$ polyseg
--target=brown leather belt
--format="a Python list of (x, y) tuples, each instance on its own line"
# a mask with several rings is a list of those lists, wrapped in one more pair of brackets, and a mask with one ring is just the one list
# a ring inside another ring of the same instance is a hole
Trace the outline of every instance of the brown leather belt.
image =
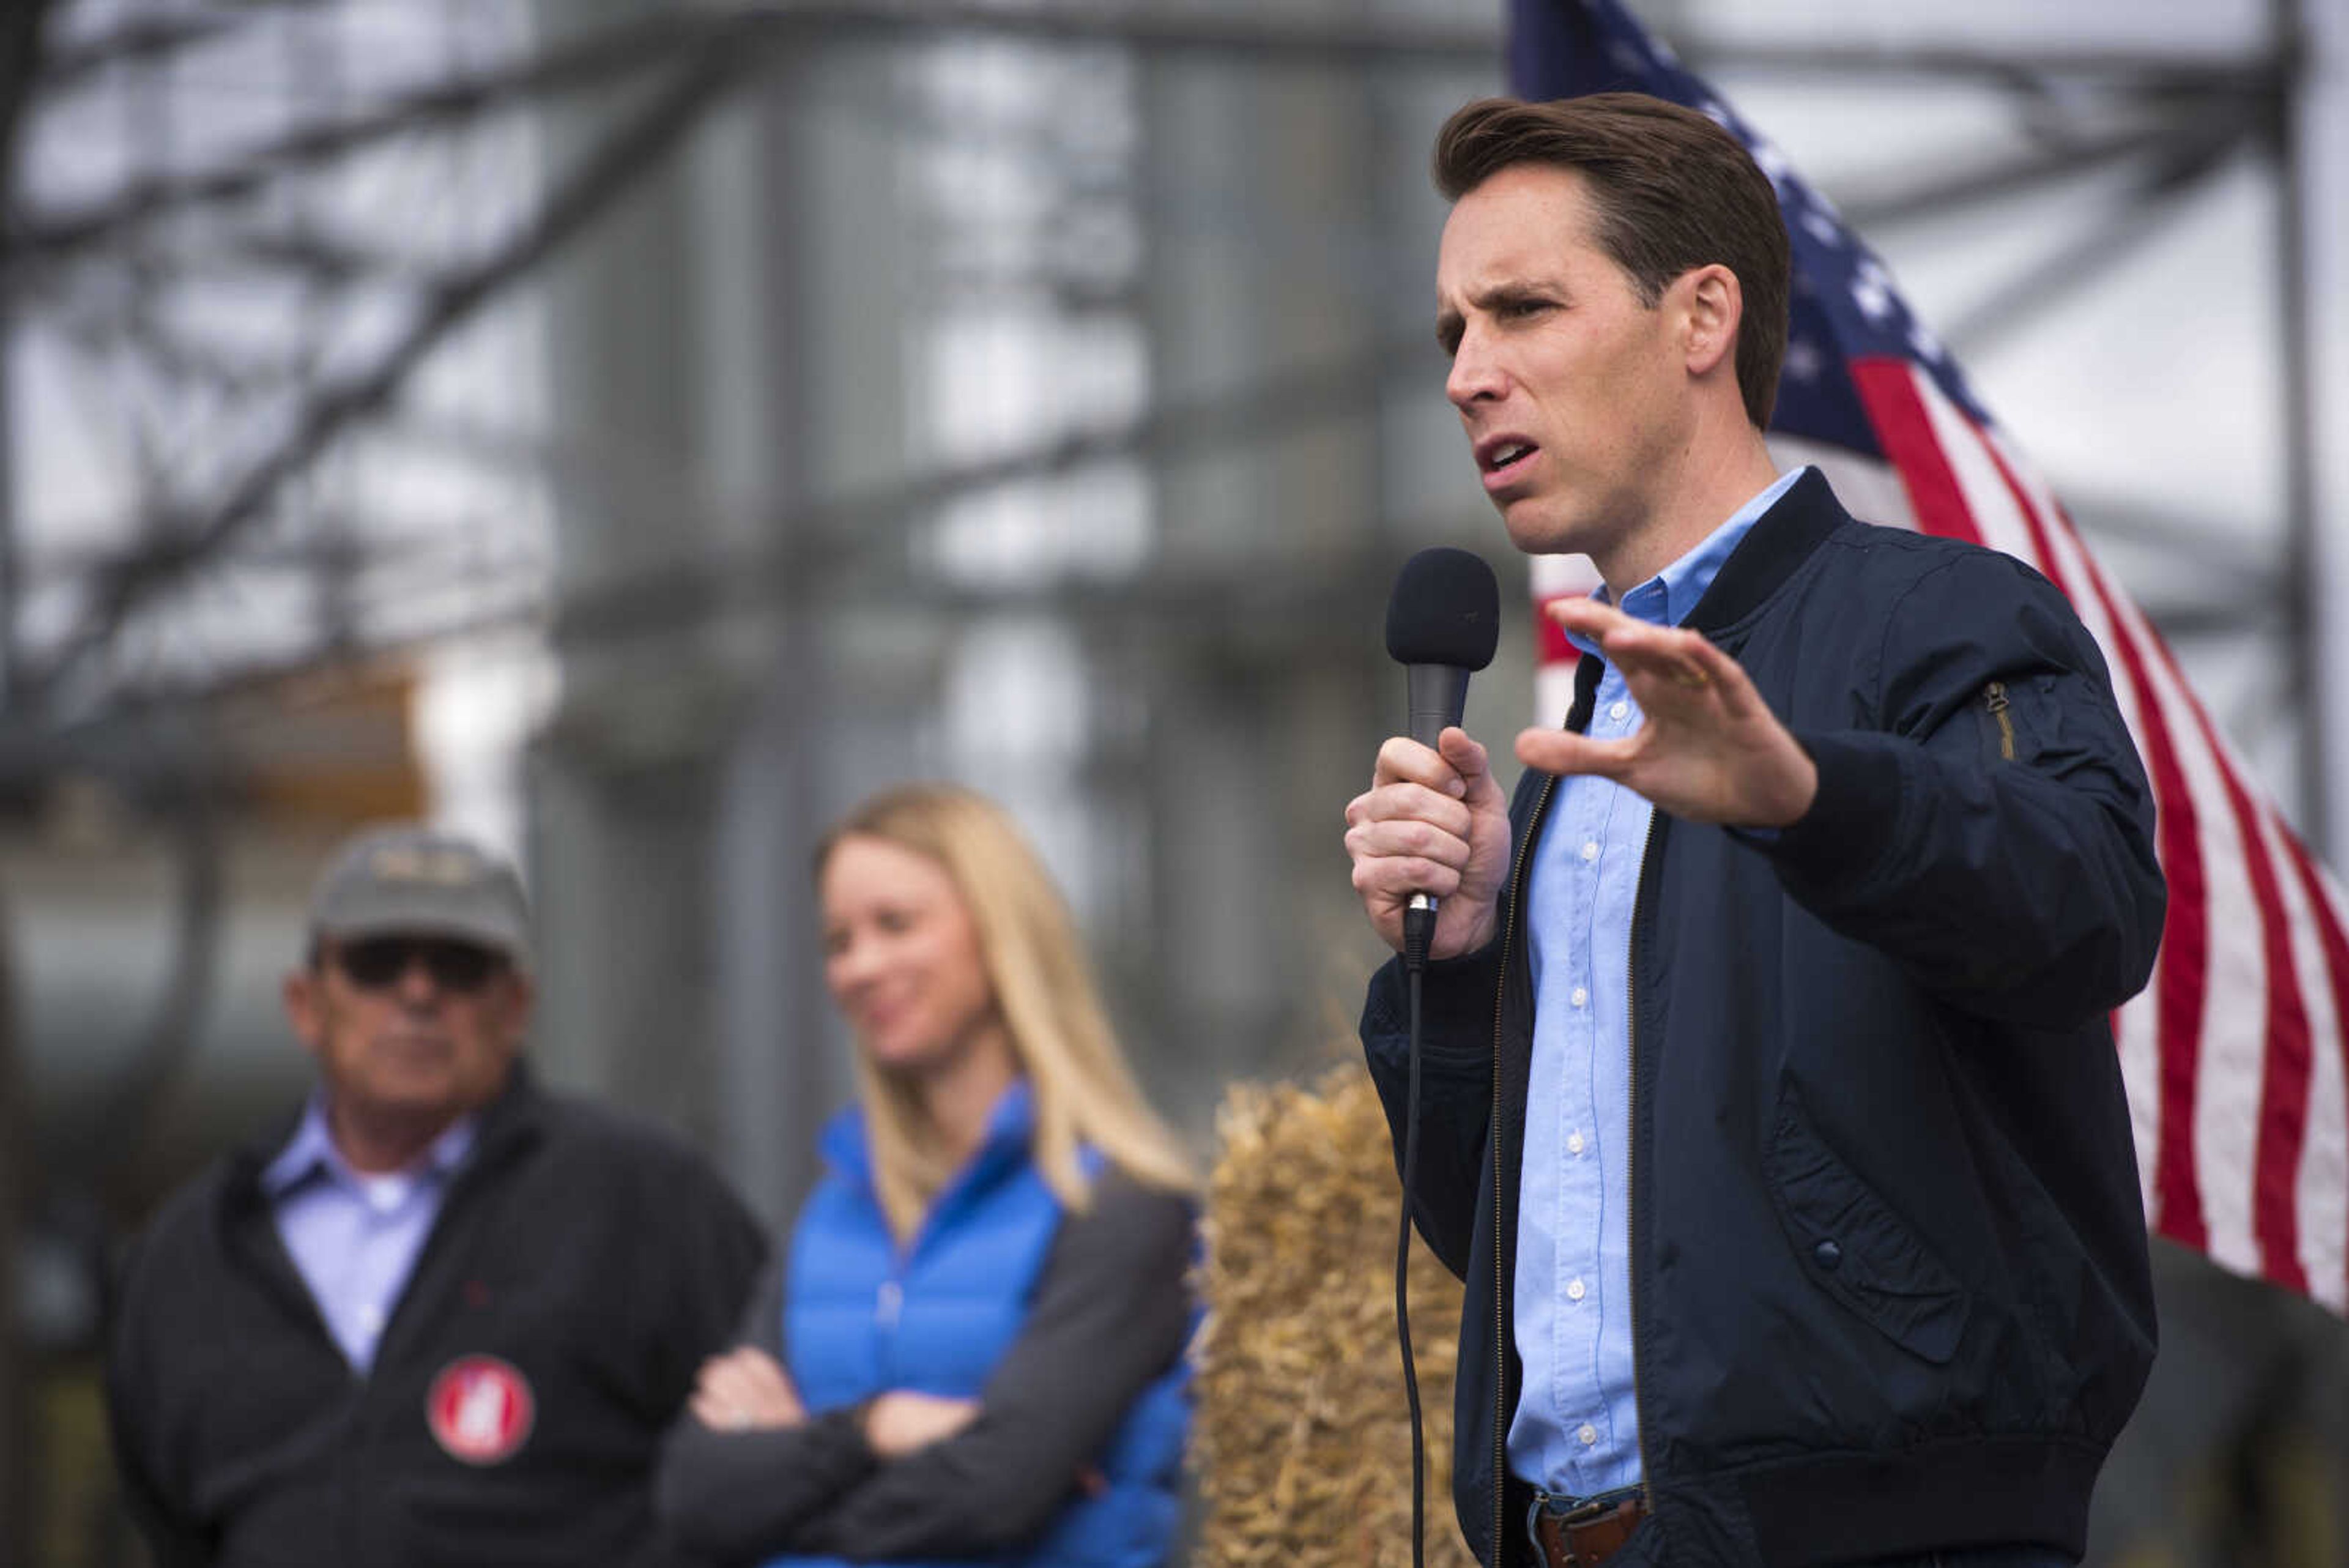
[(1547, 1568), (1596, 1568), (1622, 1547), (1650, 1511), (1644, 1495), (1634, 1495), (1611, 1502), (1603, 1502), (1565, 1513), (1537, 1504), (1529, 1521), (1533, 1539)]

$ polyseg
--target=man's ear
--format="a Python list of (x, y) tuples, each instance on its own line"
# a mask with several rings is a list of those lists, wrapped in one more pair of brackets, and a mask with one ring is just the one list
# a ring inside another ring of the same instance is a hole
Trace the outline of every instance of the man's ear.
[(324, 999), (320, 992), (325, 979), (319, 971), (305, 967), (288, 971), (282, 985), (282, 1001), (291, 1029), (306, 1051), (315, 1055), (320, 1051), (324, 1034)]
[(1686, 369), (1692, 377), (1704, 378), (1733, 356), (1743, 309), (1742, 288), (1734, 273), (1722, 264), (1709, 264), (1683, 275), (1673, 286), (1675, 292), (1684, 294)]
[(518, 1049), (526, 1035), (534, 1008), (535, 988), (529, 973), (517, 968), (507, 974), (502, 983), (509, 987), (505, 1031), (509, 1045)]

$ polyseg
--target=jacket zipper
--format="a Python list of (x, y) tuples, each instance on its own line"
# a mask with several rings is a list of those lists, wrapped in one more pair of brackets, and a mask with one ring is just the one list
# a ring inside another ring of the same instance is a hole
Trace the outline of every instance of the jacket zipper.
[(1627, 1078), (1626, 1227), (1630, 1281), (1629, 1307), (1633, 1343), (1634, 1409), (1639, 1427), (1638, 1442), (1643, 1501), (1649, 1497), (1650, 1470), (1646, 1443), (1648, 1422), (1641, 1397), (1640, 1368), (1643, 1341), (1639, 1324), (1640, 1268), (1640, 1253), (1636, 1243), (1636, 1158), (1639, 1065), (1636, 979), (1636, 956), (1647, 865), (1658, 834), (1658, 814), (1652, 808), (1636, 879), (1627, 950), (1625, 1012), (1629, 1063)]
[(2002, 760), (2012, 761), (2015, 758), (2015, 740), (2006, 689), (2002, 681), (1992, 680), (1984, 687), (1983, 697), (1986, 708), (1995, 720), (2000, 732), (2000, 748)]
[[(1499, 1134), (1502, 1115), (1501, 1059), (1507, 954), (1514, 937), (1516, 913), (1525, 896), (1524, 874), (1536, 832), (1557, 781), (1552, 776), (1537, 796), (1512, 876), (1509, 914), (1504, 927), (1494, 1035), (1492, 1109), (1495, 1191), (1495, 1374), (1493, 1494), (1494, 1563), (1505, 1562), (1506, 1515), (1505, 1496), (1506, 1420), (1502, 1396), (1506, 1387), (1508, 1334), (1504, 1303), (1507, 1301), (1507, 1282), (1503, 1276), (1502, 1153)], [(1637, 1135), (1638, 1045), (1635, 981), (1637, 940), (1645, 886), (1645, 868), (1658, 832), (1657, 819), (1652, 813), (1643, 842), (1627, 951), (1626, 1018), (1630, 1066), (1628, 1077), (1627, 1172), (1637, 1172), (1631, 1156)], [(1646, 1441), (1648, 1428), (1640, 1373), (1641, 1345), (1638, 1310), (1638, 1251), (1630, 1252), (1633, 1277), (1630, 1305), (1633, 1340), (1634, 1408), (1638, 1420), (1642, 1497), (1649, 1496), (1650, 1468)], [(1636, 1208), (1636, 1183), (1626, 1174), (1627, 1242), (1632, 1235)]]
[(1495, 1366), (1494, 1437), (1492, 1565), (1498, 1568), (1506, 1562), (1506, 1412), (1503, 1409), (1509, 1342), (1506, 1306), (1509, 1287), (1503, 1274), (1502, 1115), (1502, 1056), (1507, 956), (1514, 935), (1516, 915), (1525, 895), (1525, 873), (1537, 830), (1558, 780), (1554, 774), (1545, 782), (1527, 821), (1527, 830), (1521, 842), (1510, 881), (1511, 897), (1503, 933), (1497, 980), (1493, 1053), (1491, 1130), (1494, 1178)]

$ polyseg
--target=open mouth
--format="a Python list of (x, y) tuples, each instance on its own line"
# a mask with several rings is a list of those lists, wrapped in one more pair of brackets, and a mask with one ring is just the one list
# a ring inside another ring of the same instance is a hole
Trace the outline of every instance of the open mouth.
[(1480, 450), (1478, 459), (1487, 490), (1504, 487), (1521, 476), (1539, 449), (1534, 443), (1516, 439), (1502, 439)]

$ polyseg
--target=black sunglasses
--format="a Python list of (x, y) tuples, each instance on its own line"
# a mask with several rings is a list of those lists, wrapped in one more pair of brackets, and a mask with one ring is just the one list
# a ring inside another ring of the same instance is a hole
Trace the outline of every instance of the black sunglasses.
[(471, 942), (448, 938), (390, 936), (357, 940), (337, 945), (332, 956), (335, 963), (353, 984), (367, 990), (385, 990), (397, 984), (413, 963), (420, 962), (439, 990), (453, 993), (476, 993), (506, 970), (507, 961), (501, 953)]

